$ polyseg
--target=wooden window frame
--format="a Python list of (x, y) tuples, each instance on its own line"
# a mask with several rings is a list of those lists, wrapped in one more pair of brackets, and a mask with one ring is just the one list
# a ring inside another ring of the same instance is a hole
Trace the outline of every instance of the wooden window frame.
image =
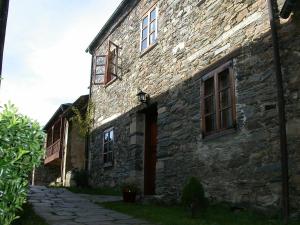
[[(108, 61), (107, 63), (108, 59), (107, 61), (107, 55), (97, 55), (95, 56), (94, 57), (94, 64), (93, 81), (94, 85), (104, 84), (105, 82), (105, 78), (107, 69), (107, 65)], [(96, 82), (96, 76), (101, 75), (96, 73), (98, 65), (99, 66), (104, 66), (105, 70), (103, 74), (103, 82)], [(97, 58), (100, 58), (101, 57), (105, 58), (105, 64), (103, 64), (97, 65)]]
[[(114, 158), (114, 152), (113, 150), (115, 136), (114, 132), (114, 128), (112, 127), (103, 131), (103, 139), (102, 137), (103, 142), (102, 147), (103, 147), (102, 156), (104, 167), (108, 167), (113, 166)], [(106, 142), (105, 141), (105, 134), (109, 133), (109, 135), (111, 131), (113, 133), (113, 137), (112, 141)], [(105, 155), (109, 156), (107, 155), (112, 154), (111, 159), (112, 160), (106, 161), (105, 160)], [(110, 151), (105, 152), (105, 145), (108, 144), (109, 148)], [(110, 149), (111, 147), (112, 149)]]
[[(218, 67), (201, 78), (201, 92), (200, 90), (201, 96), (201, 122), (203, 138), (219, 133), (222, 133), (227, 130), (236, 128), (236, 110), (235, 87), (235, 83), (232, 62), (230, 61)], [(211, 78), (215, 79), (214, 80), (214, 90), (213, 97), (214, 95), (215, 118), (216, 122), (215, 123), (216, 129), (210, 132), (206, 132), (206, 123), (205, 119), (207, 115), (205, 112), (205, 96), (204, 90), (205, 92), (205, 81)], [(230, 127), (222, 128), (221, 125), (221, 114), (222, 110), (227, 110), (225, 109), (231, 108), (232, 125)], [(226, 89), (230, 89), (230, 94), (231, 106), (223, 108), (220, 107), (220, 93)], [(229, 86), (221, 90), (219, 88), (219, 74), (228, 69), (229, 71)]]
[[(107, 54), (105, 55), (95, 55), (94, 57), (93, 64), (94, 62), (93, 71), (93, 84), (96, 85), (105, 85), (107, 86), (112, 83), (117, 79), (118, 75), (119, 65), (118, 66), (119, 56), (119, 51), (120, 47), (111, 41), (109, 39), (108, 43), (108, 47)], [(96, 76), (101, 74), (98, 74), (96, 73), (98, 65), (99, 66), (104, 66), (105, 70), (104, 74), (103, 75), (103, 82), (96, 82)], [(99, 57), (104, 57), (105, 59), (105, 64), (97, 65), (97, 58)], [(114, 51), (115, 53), (115, 61), (116, 62), (112, 63), (112, 55)], [(115, 73), (112, 73), (111, 71), (111, 67), (114, 66), (115, 68)]]
[[(159, 12), (158, 7), (155, 3), (146, 13), (144, 13), (141, 19), (140, 26), (140, 46), (139, 44), (141, 54), (142, 54), (153, 48), (157, 43), (158, 37), (158, 10)], [(153, 33), (155, 34), (155, 41), (152, 43), (150, 43), (150, 38)], [(151, 20), (151, 11), (152, 13), (155, 9), (155, 15), (156, 13), (155, 19)], [(143, 22), (146, 17), (148, 21), (146, 27), (143, 27)], [(146, 38), (143, 39), (143, 32), (146, 28), (147, 30), (147, 34)], [(151, 30), (151, 26), (150, 26), (154, 21), (155, 23), (155, 28), (152, 32)], [(146, 39), (147, 45), (145, 49), (142, 48), (143, 44), (143, 40), (144, 42)]]

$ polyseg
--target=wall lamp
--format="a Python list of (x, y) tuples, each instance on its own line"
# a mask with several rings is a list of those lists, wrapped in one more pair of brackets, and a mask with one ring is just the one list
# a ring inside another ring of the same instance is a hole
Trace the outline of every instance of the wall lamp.
[(147, 104), (150, 99), (150, 98), (149, 94), (146, 93), (141, 90), (139, 90), (137, 94), (138, 99), (140, 103), (145, 103)]

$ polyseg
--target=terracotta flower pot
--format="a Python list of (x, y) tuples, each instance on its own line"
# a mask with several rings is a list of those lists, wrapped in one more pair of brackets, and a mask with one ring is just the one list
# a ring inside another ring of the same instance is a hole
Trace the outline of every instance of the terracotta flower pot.
[(135, 202), (136, 198), (136, 192), (133, 192), (123, 191), (123, 201), (126, 202), (131, 202), (131, 203)]

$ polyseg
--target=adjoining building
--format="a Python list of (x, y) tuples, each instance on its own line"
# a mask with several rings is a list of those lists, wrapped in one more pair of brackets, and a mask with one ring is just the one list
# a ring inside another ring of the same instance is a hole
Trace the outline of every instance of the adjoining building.
[(43, 165), (36, 169), (35, 168), (34, 180), (34, 184), (53, 185), (58, 185), (69, 186), (74, 185), (74, 181), (72, 179), (75, 171), (85, 170), (87, 165), (86, 155), (87, 153), (86, 147), (87, 145), (86, 138), (80, 135), (78, 121), (71, 119), (75, 117), (73, 107), (79, 110), (84, 116), (88, 106), (88, 95), (82, 95), (72, 104), (62, 104), (53, 115), (44, 127), (47, 137), (45, 145), (46, 151)]

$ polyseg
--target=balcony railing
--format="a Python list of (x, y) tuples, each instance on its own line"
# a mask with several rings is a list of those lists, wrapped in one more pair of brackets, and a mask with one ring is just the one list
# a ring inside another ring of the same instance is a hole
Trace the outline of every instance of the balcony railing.
[(59, 139), (56, 141), (51, 145), (47, 147), (46, 152), (46, 157), (44, 163), (46, 164), (52, 161), (60, 158), (61, 154), (60, 155), (61, 151), (61, 139)]

